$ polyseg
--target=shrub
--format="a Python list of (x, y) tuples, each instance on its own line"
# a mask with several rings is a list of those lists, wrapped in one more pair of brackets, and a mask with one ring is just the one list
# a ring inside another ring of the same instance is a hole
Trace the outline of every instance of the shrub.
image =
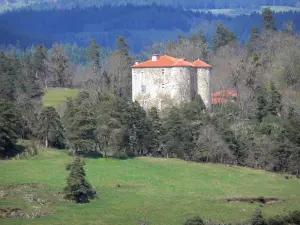
[(70, 171), (69, 177), (67, 179), (67, 186), (64, 188), (65, 198), (71, 200), (75, 201), (78, 203), (88, 203), (90, 198), (92, 199), (96, 197), (96, 193), (95, 191), (85, 178), (84, 163), (80, 158), (76, 158), (71, 164), (67, 165), (66, 169)]
[(257, 208), (252, 217), (251, 224), (254, 225), (267, 225), (267, 223), (263, 217), (262, 215), (262, 211), (261, 208)]
[(196, 217), (193, 217), (185, 221), (184, 225), (203, 225), (205, 224), (203, 220), (198, 216), (194, 216)]

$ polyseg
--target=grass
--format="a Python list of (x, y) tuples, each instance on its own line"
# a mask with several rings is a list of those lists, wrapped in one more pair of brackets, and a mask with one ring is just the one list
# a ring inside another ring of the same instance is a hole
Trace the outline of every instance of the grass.
[(71, 98), (76, 97), (79, 92), (77, 89), (61, 88), (49, 88), (45, 90), (45, 94), (43, 97), (43, 102), (45, 107), (52, 106), (56, 108), (57, 110), (61, 106), (62, 102), (66, 100), (67, 98)]
[[(153, 225), (181, 225), (185, 219), (198, 214), (205, 219), (213, 219), (217, 221), (237, 222), (248, 219), (257, 207), (258, 203), (227, 203), (226, 198), (235, 197), (276, 197), (286, 200), (286, 203), (264, 206), (263, 211), (266, 216), (271, 216), (281, 213), (286, 213), (290, 210), (300, 209), (300, 180), (294, 179), (285, 180), (285, 176), (252, 169), (219, 165), (190, 163), (174, 159), (144, 158), (125, 160), (103, 159), (86, 159), (86, 166), (87, 178), (97, 191), (99, 198), (85, 205), (79, 205), (62, 201), (49, 206), (45, 209), (54, 212), (49, 216), (34, 220), (0, 219), (0, 224), (51, 224), (55, 225), (62, 224), (69, 224), (132, 225), (140, 225), (141, 220), (147, 220)], [(73, 159), (63, 151), (42, 149), (40, 154), (29, 160), (14, 160), (1, 162), (0, 167), (1, 174), (0, 181), (0, 190), (5, 190), (9, 184), (17, 184), (31, 182), (36, 182), (42, 185), (46, 185), (50, 188), (42, 193), (42, 197), (52, 196), (63, 189), (66, 182), (67, 172), (64, 165)], [(20, 196), (1, 198), (0, 207), (22, 207), (29, 210), (33, 207), (32, 203), (26, 203)]]

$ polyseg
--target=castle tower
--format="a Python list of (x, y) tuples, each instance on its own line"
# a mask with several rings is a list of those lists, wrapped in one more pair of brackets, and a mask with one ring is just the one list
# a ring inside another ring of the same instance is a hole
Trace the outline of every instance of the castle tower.
[(208, 64), (198, 59), (194, 62), (193, 63), (197, 71), (197, 92), (201, 97), (207, 109), (209, 110), (211, 107), (212, 102), (211, 101), (211, 65)]

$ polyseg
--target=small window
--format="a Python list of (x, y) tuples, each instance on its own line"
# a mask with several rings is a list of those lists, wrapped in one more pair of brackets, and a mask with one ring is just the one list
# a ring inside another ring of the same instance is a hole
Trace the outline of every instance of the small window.
[(141, 85), (141, 89), (142, 93), (146, 93), (146, 85)]
[(145, 79), (146, 80), (144, 72), (143, 73), (142, 71), (141, 76), (142, 83), (145, 83)]
[(165, 84), (163, 83), (161, 86), (162, 90), (163, 89), (165, 88)]

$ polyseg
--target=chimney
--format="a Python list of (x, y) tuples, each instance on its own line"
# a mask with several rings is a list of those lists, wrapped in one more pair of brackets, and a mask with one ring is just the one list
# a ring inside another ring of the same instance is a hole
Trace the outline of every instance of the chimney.
[(136, 60), (135, 63), (135, 65), (139, 64), (139, 60)]
[(159, 58), (159, 54), (153, 54), (152, 57), (152, 61), (157, 61)]

